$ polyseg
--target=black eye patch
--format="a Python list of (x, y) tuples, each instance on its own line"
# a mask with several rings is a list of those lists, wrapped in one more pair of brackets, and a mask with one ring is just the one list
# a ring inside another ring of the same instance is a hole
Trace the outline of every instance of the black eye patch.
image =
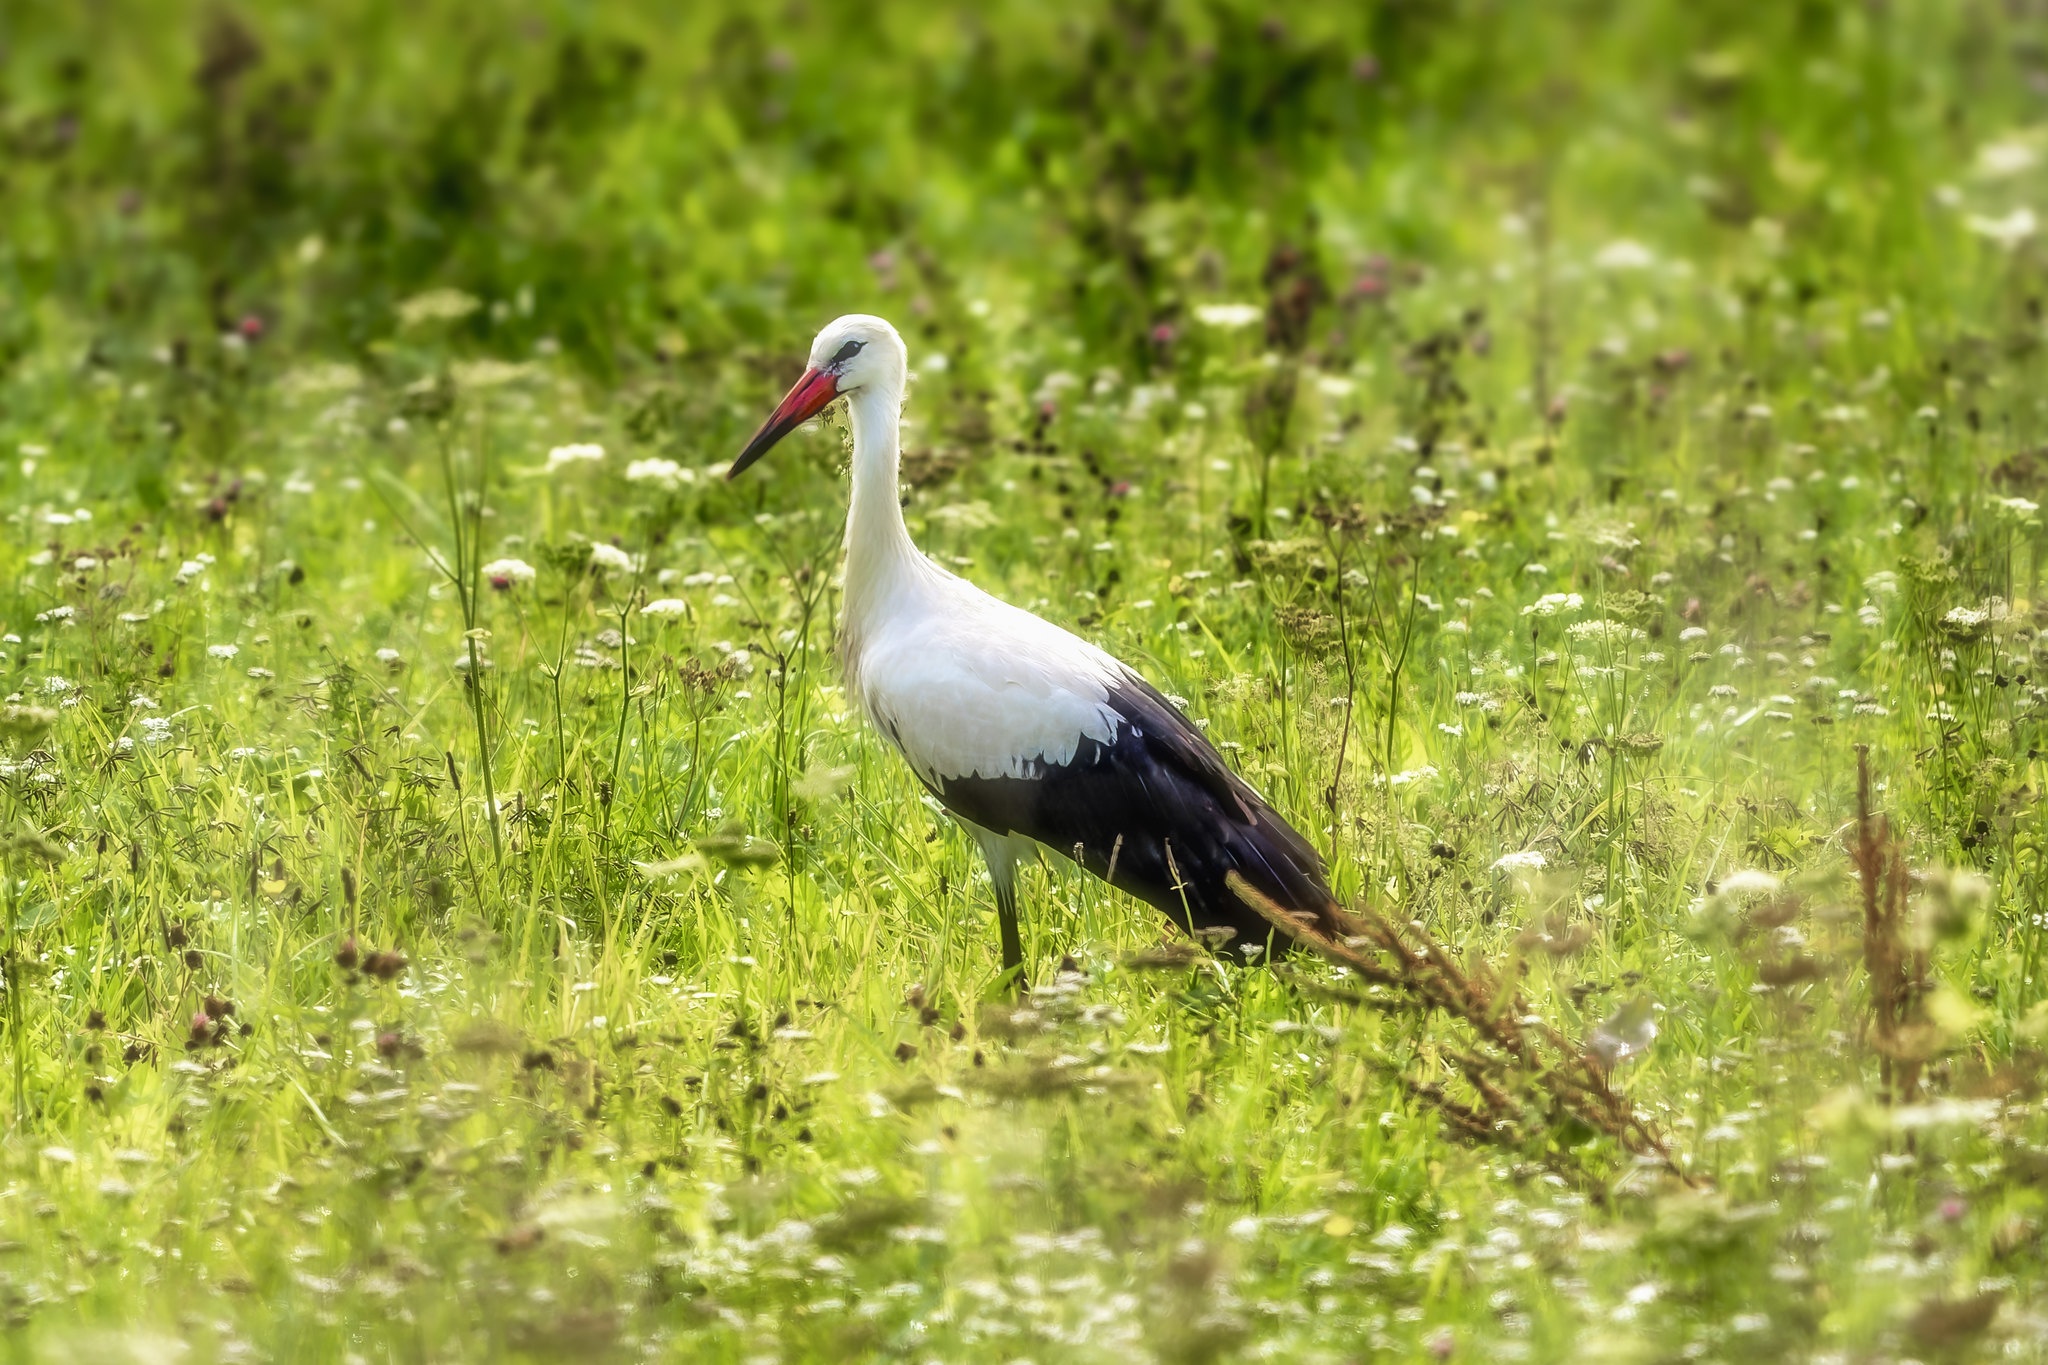
[(842, 346), (832, 359), (831, 364), (835, 366), (843, 365), (848, 362), (861, 351), (865, 343), (860, 340), (850, 340)]

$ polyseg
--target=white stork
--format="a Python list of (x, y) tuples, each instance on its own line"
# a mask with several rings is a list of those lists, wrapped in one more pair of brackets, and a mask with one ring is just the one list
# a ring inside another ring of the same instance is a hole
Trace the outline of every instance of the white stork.
[(839, 397), (847, 397), (853, 437), (850, 504), (845, 539), (843, 662), (849, 688), (921, 781), (978, 841), (993, 879), (1006, 975), (1019, 979), (1023, 962), (1014, 875), (1020, 859), (1042, 844), (1154, 907), (1189, 933), (1228, 928), (1231, 951), (1283, 945), (1299, 934), (1337, 936), (1344, 926), (1317, 853), (1256, 793), (1231, 771), (1201, 733), (1137, 673), (1089, 642), (981, 590), (923, 556), (909, 537), (898, 498), (899, 418), (907, 377), (907, 349), (893, 326), (878, 317), (848, 314), (818, 333), (806, 372), (737, 457), (727, 477), (736, 477), (791, 431)]

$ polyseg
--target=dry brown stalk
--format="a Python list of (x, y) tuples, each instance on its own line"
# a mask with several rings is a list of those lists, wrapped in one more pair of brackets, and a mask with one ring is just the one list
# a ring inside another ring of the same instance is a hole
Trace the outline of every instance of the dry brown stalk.
[(1348, 912), (1332, 906), (1316, 917), (1287, 912), (1233, 873), (1227, 884), (1241, 900), (1295, 942), (1352, 971), (1381, 995), (1301, 981), (1326, 998), (1388, 1011), (1446, 1014), (1470, 1027), (1478, 1046), (1448, 1048), (1444, 1055), (1476, 1097), (1476, 1105), (1455, 1099), (1437, 1085), (1400, 1077), (1406, 1092), (1434, 1107), (1452, 1130), (1469, 1139), (1522, 1149), (1546, 1121), (1566, 1117), (1607, 1136), (1632, 1155), (1649, 1158), (1690, 1183), (1658, 1128), (1612, 1087), (1604, 1064), (1533, 1013), (1521, 991), (1503, 979), (1484, 958), (1474, 953), (1463, 963), (1416, 920), (1403, 922), (1367, 905)]
[(1911, 1104), (1919, 1095), (1922, 1069), (1938, 1043), (1938, 1032), (1927, 1016), (1924, 1002), (1931, 988), (1928, 952), (1913, 943), (1908, 918), (1910, 875), (1904, 845), (1894, 834), (1887, 817), (1872, 811), (1868, 746), (1858, 746), (1858, 812), (1854, 845), (1849, 851), (1859, 879), (1864, 913), (1864, 956), (1870, 994), (1869, 1034), (1879, 1057), (1881, 1096), (1887, 1104)]

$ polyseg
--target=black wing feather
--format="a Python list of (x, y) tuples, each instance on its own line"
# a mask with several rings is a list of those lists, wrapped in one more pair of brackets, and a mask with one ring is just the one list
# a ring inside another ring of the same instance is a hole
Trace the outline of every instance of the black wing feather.
[(1285, 910), (1313, 915), (1319, 926), (1332, 926), (1334, 905), (1320, 858), (1304, 838), (1232, 771), (1206, 739), (1156, 689), (1134, 677), (1110, 689), (1109, 704), (1120, 720), (1114, 737), (1106, 742), (1083, 739), (1072, 761), (1062, 765), (1037, 764), (1025, 777), (943, 779), (933, 789), (948, 808), (985, 829), (1034, 838), (1147, 903), (1190, 932), (1224, 926), (1235, 932), (1234, 944), (1268, 943), (1272, 926), (1225, 886), (1232, 871)]

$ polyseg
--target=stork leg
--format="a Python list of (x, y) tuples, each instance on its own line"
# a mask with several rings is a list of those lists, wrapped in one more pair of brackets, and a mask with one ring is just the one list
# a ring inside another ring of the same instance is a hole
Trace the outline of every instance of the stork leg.
[(1005, 869), (1005, 875), (995, 879), (995, 891), (1005, 977), (1021, 989), (1023, 985), (1023, 954), (1015, 888), (1014, 866)]
[(1003, 961), (1003, 981), (1014, 989), (1022, 989), (1025, 984), (1023, 973), (1024, 962), (1016, 895), (1015, 875), (1018, 849), (1016, 840), (979, 827), (963, 820), (963, 824), (975, 838), (982, 851), (990, 873), (996, 904)]

